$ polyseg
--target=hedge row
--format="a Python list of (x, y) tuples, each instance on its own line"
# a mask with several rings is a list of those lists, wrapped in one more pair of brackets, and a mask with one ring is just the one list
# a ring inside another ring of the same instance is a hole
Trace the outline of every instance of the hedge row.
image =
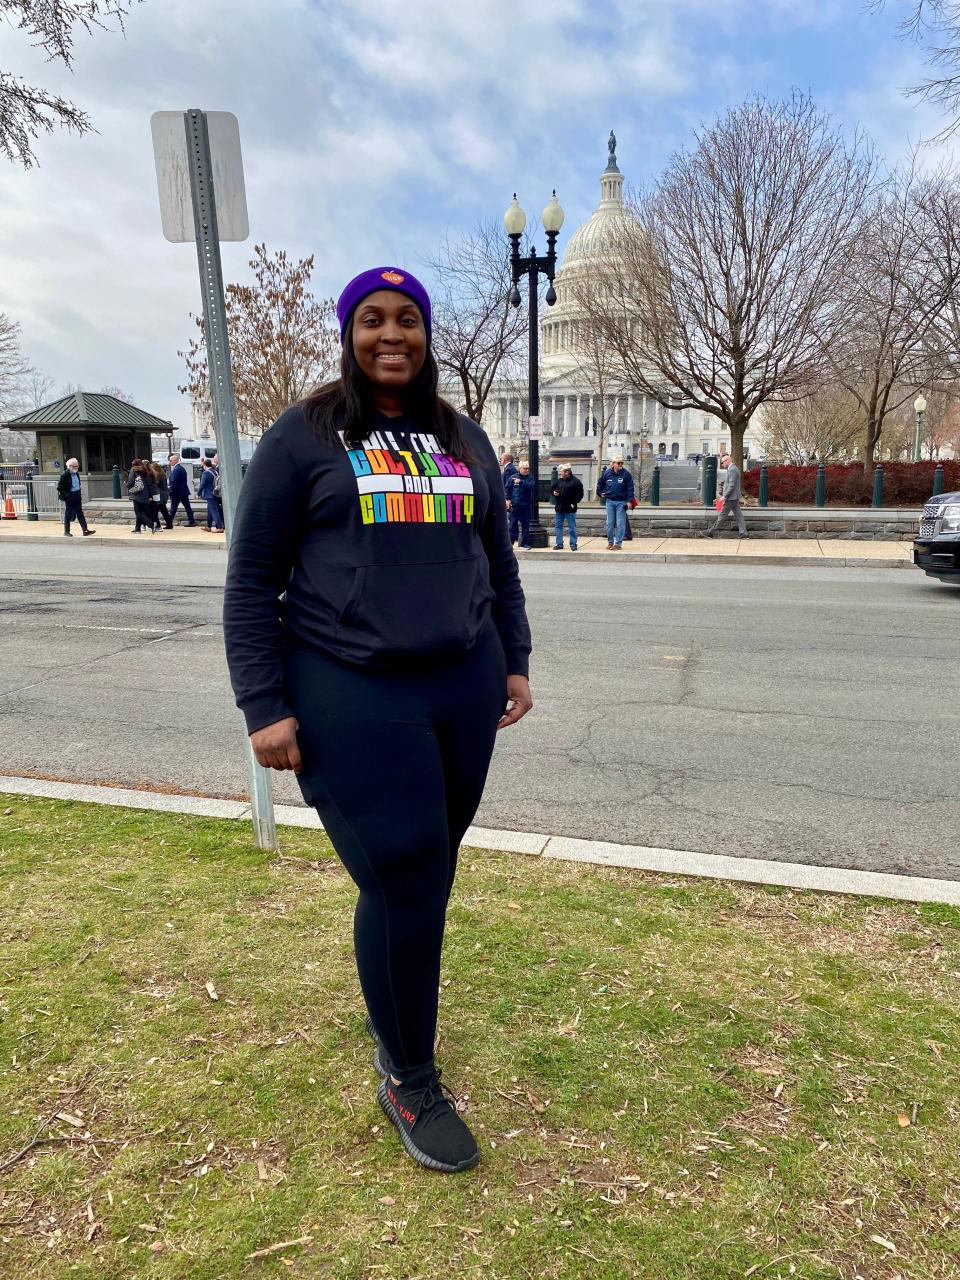
[[(932, 494), (936, 461), (913, 463), (883, 463), (883, 506), (921, 506)], [(863, 464), (825, 465), (826, 502), (852, 506), (870, 506), (874, 489), (872, 473), (865, 475)], [(793, 504), (812, 505), (815, 498), (817, 465), (801, 466), (772, 466), (768, 468), (768, 497), (771, 504)], [(942, 461), (944, 476), (943, 492), (960, 491), (960, 460)], [(743, 474), (742, 483), (746, 494), (758, 497), (760, 468), (753, 468)]]

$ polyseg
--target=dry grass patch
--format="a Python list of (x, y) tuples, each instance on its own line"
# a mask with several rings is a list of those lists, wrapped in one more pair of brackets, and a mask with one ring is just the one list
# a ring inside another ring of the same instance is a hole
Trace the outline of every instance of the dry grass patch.
[(0, 824), (0, 1274), (12, 1276), (207, 1280), (277, 1274), (352, 1280), (458, 1276), (542, 1280), (727, 1280), (731, 1277), (874, 1280), (960, 1280), (960, 1102), (960, 913), (464, 851), (450, 915), (442, 983), (439, 1058), (478, 1134), (485, 1158), (464, 1178), (438, 1178), (410, 1164), (374, 1100), (376, 1084), (352, 959), (352, 885), (317, 833), (285, 831), (283, 854), (271, 859), (251, 848), (246, 825), (16, 799)]

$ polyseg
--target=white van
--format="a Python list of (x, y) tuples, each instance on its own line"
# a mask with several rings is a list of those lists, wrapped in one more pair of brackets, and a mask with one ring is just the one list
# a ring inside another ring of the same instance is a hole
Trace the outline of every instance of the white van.
[[(217, 452), (216, 440), (208, 438), (197, 439), (193, 438), (180, 439), (179, 445), (169, 451), (179, 453), (181, 462), (186, 470), (194, 492), (196, 492), (204, 458), (212, 461)], [(255, 445), (252, 440), (241, 437), (239, 443), (242, 473), (252, 457)], [(162, 461), (166, 463), (166, 455)]]

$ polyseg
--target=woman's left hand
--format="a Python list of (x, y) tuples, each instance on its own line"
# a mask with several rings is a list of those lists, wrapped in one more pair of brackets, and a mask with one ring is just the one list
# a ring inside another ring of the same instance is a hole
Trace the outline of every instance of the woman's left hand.
[(527, 677), (519, 675), (508, 675), (507, 680), (507, 693), (508, 707), (497, 726), (498, 731), (516, 723), (534, 706)]

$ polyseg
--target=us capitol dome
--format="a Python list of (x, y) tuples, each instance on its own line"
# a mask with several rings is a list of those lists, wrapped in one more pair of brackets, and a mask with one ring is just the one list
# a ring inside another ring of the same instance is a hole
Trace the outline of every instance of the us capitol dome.
[[(633, 225), (623, 199), (624, 176), (618, 167), (615, 135), (610, 132), (607, 163), (600, 177), (600, 200), (594, 212), (567, 240), (554, 282), (558, 300), (553, 307), (541, 307), (540, 344), (540, 412), (543, 434), (540, 443), (540, 475), (561, 462), (569, 462), (590, 495), (597, 480), (597, 465), (618, 454), (628, 462), (644, 459), (686, 459), (688, 454), (723, 453), (729, 446), (729, 433), (720, 420), (699, 410), (669, 408), (635, 390), (623, 390), (602, 400), (597, 389), (596, 360), (591, 360), (580, 341), (581, 312), (571, 287), (578, 278), (597, 274), (603, 258), (616, 248), (623, 229)], [(526, 453), (528, 430), (527, 384), (525, 378), (503, 382), (488, 394), (481, 423), (498, 452)], [(598, 459), (599, 429), (605, 421), (604, 459)]]

